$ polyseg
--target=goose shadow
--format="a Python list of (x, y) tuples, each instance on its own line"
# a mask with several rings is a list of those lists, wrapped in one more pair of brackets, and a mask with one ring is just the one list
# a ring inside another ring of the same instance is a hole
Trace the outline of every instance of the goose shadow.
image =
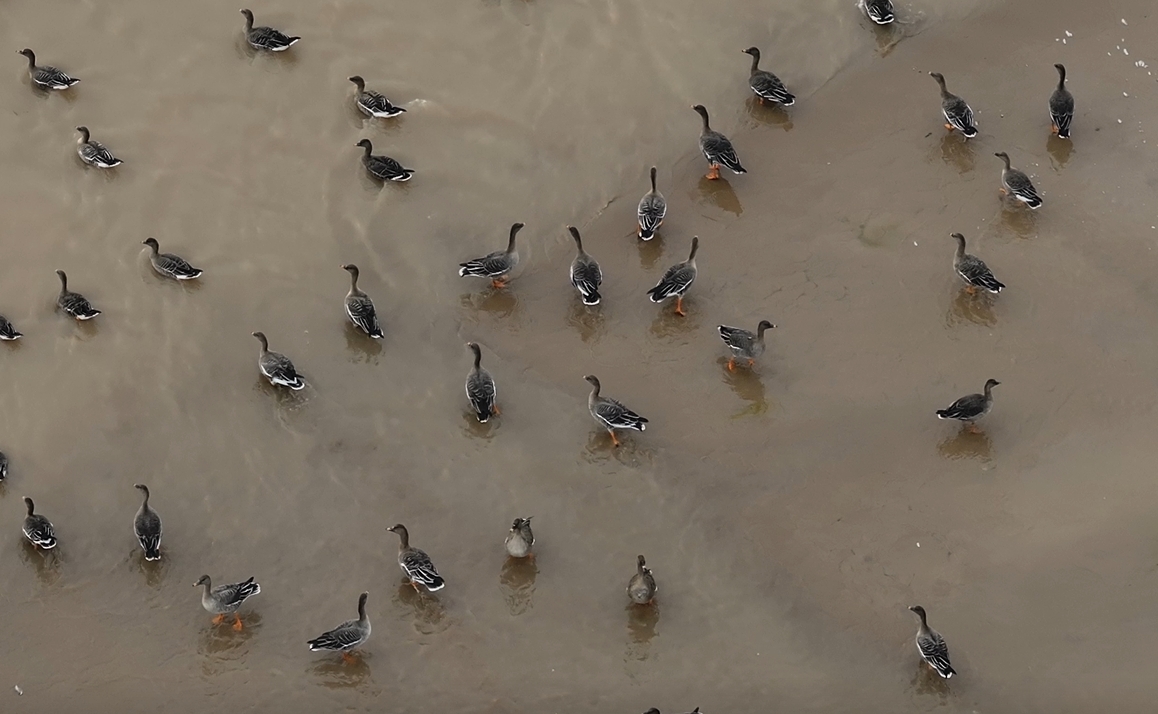
[(686, 296), (683, 299), (683, 306), (686, 316), (681, 316), (675, 313), (675, 298), (670, 298), (654, 306), (659, 310), (649, 329), (649, 333), (658, 338), (665, 339), (684, 337), (699, 330), (701, 326), (701, 318), (694, 298)]
[(372, 654), (361, 650), (356, 650), (351, 653), (348, 660), (337, 654), (326, 657), (308, 667), (307, 673), (316, 678), (321, 686), (331, 689), (356, 689), (372, 681), (372, 674), (370, 666)]
[(1046, 149), (1050, 157), (1055, 170), (1060, 170), (1064, 168), (1069, 161), (1074, 151), (1073, 140), (1059, 138), (1056, 134), (1051, 133), (1047, 140)]
[(756, 96), (749, 96), (745, 103), (747, 111), (752, 120), (761, 125), (780, 128), (786, 132), (792, 130), (793, 124), (791, 116), (787, 109), (779, 104), (768, 102), (762, 103)]
[(460, 303), (462, 307), (481, 313), (489, 313), (498, 317), (509, 318), (516, 315), (520, 312), (521, 304), (517, 294), (507, 287), (501, 288), (495, 288), (489, 284), (482, 291), (465, 293), (460, 296)]
[(869, 23), (873, 32), (877, 48), (877, 55), (883, 58), (887, 57), (907, 35), (900, 21), (895, 21), (887, 25), (878, 25), (866, 19), (864, 20)]
[(620, 445), (616, 447), (605, 429), (597, 428), (589, 433), (589, 437), (582, 458), (589, 463), (609, 460), (613, 459), (623, 465), (632, 468), (636, 468), (646, 463), (654, 460), (654, 450), (641, 446), (637, 440), (645, 434), (630, 430), (616, 432)]
[[(474, 411), (470, 409), (465, 409), (462, 413), (462, 417), (464, 422), (463, 429), (470, 437), (486, 440), (490, 440), (495, 437), (499, 428), (498, 421), (501, 415), (494, 415), (486, 422), (479, 422)], [(503, 405), (497, 404), (501, 411)]]
[(645, 270), (650, 270), (654, 268), (657, 263), (659, 258), (664, 254), (665, 247), (662, 231), (657, 231), (651, 240), (647, 241), (639, 240), (636, 233), (631, 234), (635, 237), (639, 254), (641, 268)]
[[(242, 616), (243, 627), (240, 631), (233, 628), (233, 618), (228, 616), (219, 624), (213, 624), (212, 619), (207, 619), (201, 630), (199, 650), (202, 654), (220, 660), (236, 659), (249, 641), (260, 632), (262, 625), (262, 617), (260, 612), (249, 612)], [(202, 613), (208, 618), (208, 614)]]
[(532, 599), (536, 588), (535, 584), (539, 570), (534, 557), (520, 558), (508, 557), (502, 567), (499, 577), (499, 587), (506, 603), (511, 616), (518, 616), (533, 608)]
[(567, 323), (575, 329), (584, 343), (589, 343), (597, 340), (603, 335), (605, 320), (601, 305), (590, 306), (584, 305), (579, 297), (575, 296), (568, 309)]
[(943, 700), (948, 698), (951, 692), (948, 680), (941, 677), (922, 661), (909, 683), (916, 694), (924, 696), (936, 696)]
[[(344, 321), (344, 335), (346, 342), (346, 348), (351, 362), (359, 363), (376, 364), (383, 350), (382, 344), (386, 338), (378, 339), (372, 338), (360, 329), (356, 327), (348, 319)], [(384, 328), (382, 334), (387, 334)]]
[(709, 179), (702, 175), (698, 183), (699, 203), (714, 206), (720, 209), (738, 216), (743, 213), (742, 206), (738, 197), (728, 180), (723, 178), (715, 179)]
[(144, 558), (144, 552), (137, 546), (129, 553), (128, 560), (134, 569), (141, 573), (147, 586), (153, 589), (158, 589), (163, 583), (168, 572), (168, 564), (169, 560), (163, 551), (161, 560), (149, 561)]
[(943, 458), (954, 460), (970, 458), (987, 461), (992, 459), (992, 440), (985, 431), (971, 432), (967, 426), (962, 426), (956, 434), (947, 437), (937, 444), (937, 451)]
[(946, 324), (952, 326), (963, 323), (968, 323), (990, 327), (994, 326), (997, 321), (993, 296), (986, 292), (979, 290), (971, 295), (966, 288), (962, 286), (951, 302), (946, 318)]
[(410, 612), (414, 629), (421, 634), (432, 634), (445, 630), (449, 625), (444, 606), (438, 596), (434, 593), (420, 592), (405, 577), (397, 588), (393, 599), (395, 603), (403, 606)]
[(944, 163), (954, 167), (961, 175), (974, 170), (976, 157), (974, 149), (970, 141), (958, 132), (954, 131), (945, 133), (940, 140), (939, 145), (941, 159)]
[(660, 607), (654, 601), (648, 605), (628, 604), (625, 609), (627, 613), (627, 658), (641, 661), (648, 659), (652, 640), (657, 636), (656, 628), (660, 618)]
[(1036, 212), (1025, 206), (1015, 199), (1005, 196), (1000, 196), (1001, 204), (1001, 224), (1020, 238), (1027, 239), (1036, 237), (1038, 233)]
[(38, 548), (22, 538), (21, 558), (25, 563), (33, 567), (39, 580), (46, 586), (50, 586), (54, 584), (60, 579), (64, 557), (59, 543), (55, 548), (45, 551)]
[(723, 380), (739, 398), (748, 403), (747, 407), (732, 415), (732, 419), (765, 414), (768, 410), (765, 389), (762, 379), (755, 369), (748, 367), (737, 362), (737, 367), (733, 370), (727, 370), (728, 358), (722, 357), (716, 360), (721, 369)]

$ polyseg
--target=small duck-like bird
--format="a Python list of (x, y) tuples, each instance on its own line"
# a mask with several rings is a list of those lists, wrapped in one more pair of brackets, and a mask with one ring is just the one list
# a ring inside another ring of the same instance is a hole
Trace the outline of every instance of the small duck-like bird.
[(633, 603), (640, 605), (649, 604), (655, 597), (657, 590), (657, 585), (651, 570), (647, 565), (644, 555), (637, 555), (637, 572), (631, 578), (627, 587), (628, 594)]
[(233, 629), (239, 631), (243, 629), (243, 624), (237, 612), (245, 600), (261, 592), (261, 588), (252, 577), (243, 582), (221, 585), (214, 588), (210, 576), (206, 574), (201, 576), (193, 587), (203, 587), (201, 602), (204, 609), (215, 616), (212, 620), (213, 624), (220, 624), (228, 614), (233, 614), (235, 618)]
[(161, 558), (159, 549), (162, 535), (162, 523), (160, 517), (149, 505), (150, 492), (147, 486), (143, 484), (135, 484), (134, 487), (143, 493), (143, 501), (134, 518), (134, 532), (144, 552), (145, 561), (155, 561)]
[(261, 343), (258, 364), (260, 372), (275, 386), (285, 386), (295, 391), (303, 389), (306, 385), (305, 380), (298, 374), (294, 365), (284, 354), (268, 350), (268, 341), (263, 332), (258, 331), (251, 334)]
[(466, 346), (472, 351), (474, 358), (473, 367), (467, 377), (465, 387), (468, 400), (480, 423), (486, 423), (492, 415), (499, 415), (500, 411), (496, 403), (497, 389), (494, 381), (488, 371), (481, 367), (481, 348), (477, 343), (469, 342)]
[(618, 447), (620, 443), (616, 436), (616, 430), (630, 430), (645, 431), (648, 420), (628, 408), (620, 402), (609, 397), (601, 396), (601, 383), (595, 375), (587, 375), (583, 378), (593, 386), (588, 399), (589, 412), (598, 424), (602, 426), (608, 431), (614, 446)]
[(602, 273), (598, 262), (584, 250), (580, 234), (576, 228), (572, 226), (567, 227), (576, 245), (577, 253), (570, 267), (570, 276), (571, 282), (578, 292), (584, 305), (592, 306), (600, 303), (601, 299), (599, 292), (602, 280)]
[(80, 321), (89, 320), (101, 314), (100, 310), (95, 309), (83, 295), (67, 290), (67, 276), (63, 270), (55, 270), (61, 283), (61, 290), (57, 299), (57, 305), (62, 311)]
[(891, 0), (858, 0), (858, 6), (871, 21), (879, 25), (884, 25), (891, 24), (895, 18)]
[(1051, 119), (1051, 130), (1062, 139), (1070, 139), (1069, 133), (1074, 111), (1074, 98), (1066, 87), (1066, 68), (1061, 64), (1054, 65), (1059, 75), (1059, 80), (1056, 88), (1051, 95), (1049, 102), (1049, 111)]
[(340, 266), (349, 273), (351, 278), (351, 286), (344, 302), (347, 315), (355, 327), (366, 333), (370, 338), (379, 339), (384, 337), (380, 327), (374, 304), (371, 298), (358, 287), (359, 269), (354, 263)]
[(80, 79), (72, 77), (55, 67), (47, 65), (37, 66), (34, 51), (26, 48), (17, 52), (28, 59), (28, 70), (31, 80), (39, 86), (52, 90), (64, 90), (78, 83)]
[(991, 389), (1001, 383), (995, 379), (988, 379), (984, 386), (983, 393), (969, 394), (958, 399), (947, 408), (936, 412), (938, 419), (954, 419), (966, 423), (971, 432), (976, 432), (975, 421), (986, 415), (991, 411), (993, 402)]
[(535, 542), (535, 538), (531, 528), (531, 517), (515, 519), (505, 540), (506, 550), (511, 557), (518, 558), (533, 557), (532, 548)]
[(344, 659), (348, 661), (352, 659), (349, 652), (365, 643), (371, 634), (371, 625), (365, 609), (368, 596), (368, 592), (364, 592), (359, 595), (358, 606), (358, 619), (344, 622), (337, 627), (320, 635), (316, 638), (307, 642), (311, 651), (341, 651)]
[(698, 236), (694, 236), (692, 241), (690, 253), (687, 260), (672, 266), (666, 271), (658, 284), (647, 292), (651, 301), (657, 303), (674, 296), (676, 300), (675, 314), (682, 316), (686, 315), (682, 308), (682, 298), (691, 286), (697, 275), (697, 269), (695, 258), (699, 243)]
[(760, 50), (754, 46), (742, 51), (752, 57), (749, 83), (752, 90), (759, 99), (760, 103), (768, 101), (785, 106), (792, 106), (795, 101), (794, 95), (789, 92), (781, 80), (773, 73), (759, 69)]
[(954, 233), (950, 236), (957, 241), (957, 246), (953, 261), (953, 268), (967, 285), (966, 290), (972, 295), (977, 287), (995, 294), (999, 293), (1006, 286), (997, 280), (991, 271), (983, 261), (975, 256), (965, 252), (966, 243), (964, 235), (958, 233)]
[(940, 89), (943, 115), (946, 121), (945, 127), (950, 131), (954, 129), (960, 131), (965, 138), (974, 138), (978, 133), (973, 111), (963, 99), (947, 90), (945, 80), (942, 74), (930, 71), (930, 76), (934, 78), (938, 84)]
[(82, 161), (89, 165), (104, 169), (113, 168), (125, 163), (117, 158), (101, 143), (91, 139), (89, 129), (83, 125), (75, 128), (81, 134), (77, 141), (77, 152)]
[(776, 327), (769, 320), (761, 320), (757, 327), (756, 333), (740, 328), (721, 325), (717, 327), (720, 337), (732, 352), (726, 367), (730, 371), (735, 370), (735, 362), (737, 358), (747, 359), (749, 368), (754, 366), (756, 358), (763, 354), (765, 350), (765, 330)]
[(516, 234), (524, 227), (524, 223), (514, 223), (511, 227), (507, 249), (493, 252), (481, 257), (460, 264), (459, 276), (471, 276), (491, 279), (493, 288), (504, 288), (508, 279), (504, 277), (516, 267), (519, 261), (519, 255), (516, 249)]
[(407, 182), (414, 176), (415, 170), (403, 167), (399, 162), (390, 157), (382, 155), (372, 155), (373, 146), (369, 139), (362, 139), (355, 146), (363, 148), (364, 152), (361, 160), (366, 170), (372, 177), (384, 181)]
[(20, 339), (24, 335), (16, 330), (12, 323), (7, 318), (0, 314), (0, 341), (12, 341)]
[(361, 76), (355, 75), (348, 78), (357, 88), (355, 99), (356, 106), (366, 115), (377, 118), (391, 118), (408, 111), (404, 108), (393, 105), (386, 97), (375, 91), (365, 89), (365, 82)]
[(921, 605), (915, 605), (908, 608), (920, 617), (920, 624), (915, 639), (916, 645), (924, 662), (934, 669), (942, 677), (948, 679), (956, 674), (950, 663), (948, 648), (944, 638), (937, 632), (928, 626), (926, 611)]
[(1001, 192), (1014, 198), (1024, 203), (1031, 209), (1035, 210), (1041, 206), (1043, 202), (1028, 175), (1021, 171), (1011, 167), (1009, 156), (1004, 152), (998, 152), (994, 155), (1003, 160), (1004, 165), (1001, 176), (1002, 187)]
[(23, 498), (27, 510), (27, 514), (23, 524), (23, 533), (30, 543), (40, 549), (48, 550), (57, 546), (57, 538), (53, 524), (45, 516), (35, 513), (35, 505), (30, 497)]
[(740, 162), (730, 140), (722, 134), (710, 128), (708, 112), (703, 105), (694, 105), (693, 109), (702, 117), (702, 128), (699, 142), (702, 153), (709, 163), (710, 168), (706, 178), (713, 180), (719, 179), (719, 166), (724, 165), (736, 174), (743, 174), (747, 172)]
[(191, 265), (181, 257), (171, 253), (160, 253), (158, 241), (154, 237), (149, 237), (142, 243), (150, 248), (150, 263), (152, 267), (159, 275), (180, 281), (196, 279), (202, 275), (203, 271)]
[(401, 524), (397, 524), (387, 530), (397, 533), (400, 539), (398, 562), (400, 567), (406, 575), (413, 587), (418, 591), (420, 584), (430, 592), (438, 591), (445, 587), (445, 581), (438, 572), (431, 559), (424, 551), (413, 547), (409, 544), (409, 536), (407, 528)]
[(667, 207), (665, 197), (656, 189), (656, 179), (657, 169), (653, 166), (650, 171), (651, 190), (640, 200), (637, 210), (638, 227), (638, 236), (641, 240), (648, 241), (652, 239), (662, 223), (666, 215)]
[(246, 17), (245, 30), (246, 39), (249, 45), (255, 49), (276, 52), (285, 51), (302, 38), (295, 36), (288, 36), (274, 28), (263, 26), (254, 26), (254, 15), (249, 9), (243, 9), (239, 11)]

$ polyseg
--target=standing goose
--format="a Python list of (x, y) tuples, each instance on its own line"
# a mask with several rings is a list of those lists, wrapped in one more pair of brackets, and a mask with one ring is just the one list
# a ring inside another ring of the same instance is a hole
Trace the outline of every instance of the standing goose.
[(365, 89), (365, 83), (362, 77), (357, 75), (347, 78), (357, 86), (357, 93), (355, 99), (356, 106), (366, 115), (378, 118), (391, 118), (407, 111), (407, 109), (393, 105), (384, 95), (374, 91)]
[(61, 283), (61, 290), (57, 299), (57, 305), (62, 311), (80, 321), (89, 320), (101, 314), (100, 310), (95, 309), (83, 295), (67, 290), (67, 276), (63, 270), (57, 270), (56, 273)]
[(608, 431), (614, 446), (618, 447), (620, 443), (616, 436), (616, 430), (630, 430), (645, 431), (648, 420), (628, 408), (620, 402), (614, 399), (600, 395), (601, 387), (600, 381), (593, 375), (587, 375), (583, 378), (593, 386), (588, 399), (589, 411), (595, 421)]
[(524, 223), (514, 223), (510, 229), (508, 246), (506, 250), (495, 251), (480, 258), (473, 259), (460, 264), (459, 276), (471, 276), (487, 278), (491, 279), (493, 288), (504, 288), (508, 279), (504, 277), (516, 267), (519, 261), (519, 255), (516, 249), (516, 236), (520, 229), (524, 227)]
[(1059, 80), (1056, 88), (1049, 99), (1049, 109), (1051, 120), (1051, 131), (1057, 134), (1060, 139), (1070, 139), (1069, 132), (1074, 110), (1074, 98), (1065, 85), (1066, 79), (1066, 70), (1063, 64), (1054, 64), (1059, 76)]
[(694, 105), (693, 109), (702, 117), (702, 128), (699, 142), (702, 153), (711, 166), (706, 178), (713, 180), (719, 179), (719, 168), (721, 164), (730, 169), (736, 174), (743, 174), (747, 171), (741, 164), (730, 140), (722, 134), (710, 129), (708, 112), (703, 105)]
[(431, 559), (424, 551), (410, 546), (408, 530), (400, 523), (386, 530), (394, 532), (399, 535), (400, 539), (398, 558), (398, 563), (414, 588), (418, 590), (420, 584), (430, 592), (441, 590), (445, 586), (445, 582), (438, 572)]
[(7, 318), (0, 314), (0, 341), (12, 341), (20, 339), (24, 335), (16, 330), (12, 323)]
[(104, 169), (113, 168), (125, 162), (112, 155), (110, 151), (101, 143), (90, 139), (90, 130), (84, 126), (79, 126), (75, 129), (81, 134), (77, 141), (77, 152), (82, 161), (89, 165)]
[(473, 367), (468, 376), (465, 384), (466, 394), (479, 422), (486, 423), (492, 415), (499, 415), (500, 411), (496, 403), (497, 389), (494, 381), (488, 371), (481, 367), (481, 347), (476, 343), (470, 341), (467, 345), (474, 355)]
[(511, 557), (522, 558), (533, 556), (532, 547), (536, 541), (531, 528), (531, 517), (514, 519), (513, 524), (505, 540), (506, 550)]
[(963, 235), (959, 233), (954, 233), (950, 235), (958, 242), (953, 261), (954, 269), (967, 285), (966, 289), (971, 295), (977, 287), (995, 294), (1000, 292), (1006, 285), (997, 280), (985, 263), (981, 259), (965, 252), (966, 241)]
[(347, 314), (354, 326), (364, 332), (372, 338), (377, 339), (384, 338), (372, 299), (358, 287), (359, 269), (355, 264), (346, 264), (341, 267), (350, 273), (351, 279), (351, 286), (344, 302)]
[(1001, 176), (1002, 187), (1000, 192), (1011, 196), (1024, 203), (1031, 209), (1035, 210), (1041, 206), (1043, 202), (1031, 180), (1024, 172), (1011, 167), (1009, 156), (1004, 152), (998, 152), (994, 155), (1001, 159), (1004, 165)]
[(977, 127), (975, 123), (973, 111), (963, 99), (947, 91), (945, 80), (942, 74), (934, 72), (928, 73), (936, 80), (940, 89), (943, 115), (946, 121), (946, 129), (951, 130), (955, 129), (959, 131), (967, 138), (977, 137)]
[(602, 273), (598, 262), (583, 249), (581, 237), (577, 229), (571, 225), (567, 227), (575, 242), (577, 249), (577, 253), (570, 268), (570, 278), (572, 284), (580, 294), (583, 304), (588, 306), (600, 304), (601, 297), (598, 291), (602, 281)]
[(954, 419), (966, 423), (971, 432), (976, 432), (975, 421), (988, 414), (991, 410), (993, 401), (992, 396), (992, 388), (1001, 383), (994, 379), (990, 379), (985, 383), (983, 393), (969, 394), (958, 399), (947, 408), (943, 410), (937, 410), (936, 414), (939, 419)]
[(920, 617), (920, 624), (915, 639), (916, 645), (924, 662), (934, 669), (942, 677), (948, 679), (956, 674), (950, 663), (948, 648), (944, 638), (937, 632), (928, 626), (926, 611), (921, 605), (915, 605), (908, 608)]
[(752, 57), (749, 83), (752, 90), (762, 103), (768, 101), (785, 106), (792, 106), (795, 101), (794, 95), (789, 92), (781, 80), (773, 73), (758, 68), (761, 55), (758, 48), (754, 46), (742, 51)]
[(17, 52), (28, 59), (28, 70), (31, 80), (39, 86), (53, 90), (64, 90), (78, 83), (80, 79), (71, 77), (55, 67), (47, 65), (37, 66), (34, 51), (26, 48)]
[(296, 36), (288, 36), (281, 32), (270, 27), (262, 26), (254, 27), (254, 17), (252, 12), (246, 8), (239, 11), (246, 17), (245, 30), (246, 40), (250, 46), (256, 49), (274, 52), (280, 52), (286, 50), (302, 38)]
[(268, 342), (265, 334), (259, 331), (251, 333), (261, 344), (258, 363), (260, 372), (275, 386), (285, 386), (295, 391), (303, 389), (306, 385), (304, 379), (298, 374), (294, 365), (284, 354), (268, 350)]
[(879, 25), (887, 25), (894, 21), (894, 13), (891, 0), (858, 0), (858, 6), (870, 20)]
[(367, 592), (362, 592), (359, 597), (358, 604), (358, 619), (344, 622), (337, 627), (320, 635), (316, 638), (307, 642), (311, 651), (340, 651), (348, 662), (351, 658), (349, 651), (365, 643), (371, 634), (371, 625), (366, 613)]
[(134, 532), (144, 552), (145, 561), (153, 561), (160, 560), (159, 548), (162, 535), (162, 523), (160, 517), (149, 505), (150, 492), (147, 486), (143, 484), (135, 484), (134, 487), (143, 493), (143, 501), (134, 518)]
[(159, 275), (180, 281), (196, 279), (202, 275), (203, 271), (192, 266), (181, 257), (171, 253), (160, 253), (158, 241), (154, 237), (149, 237), (142, 243), (150, 248), (150, 264)]
[(658, 588), (650, 568), (646, 564), (644, 555), (637, 555), (637, 573), (631, 578), (627, 587), (627, 591), (632, 602), (639, 605), (646, 605), (654, 599)]
[(372, 155), (373, 146), (369, 139), (362, 139), (355, 146), (365, 149), (361, 160), (368, 173), (373, 177), (385, 181), (405, 182), (410, 180), (415, 172), (415, 170), (403, 167), (399, 162), (390, 157), (382, 155)]
[(656, 177), (657, 169), (653, 166), (650, 171), (651, 190), (640, 200), (637, 211), (638, 225), (638, 236), (641, 240), (648, 241), (652, 239), (665, 218), (667, 207), (665, 197), (656, 189)]
[(682, 308), (682, 298), (694, 281), (697, 275), (697, 269), (695, 258), (699, 242), (697, 236), (693, 238), (690, 253), (688, 259), (669, 268), (665, 273), (657, 285), (648, 291), (651, 302), (658, 303), (673, 296), (677, 298), (675, 313), (681, 316), (686, 314)]
[(204, 609), (215, 616), (212, 620), (213, 624), (220, 624), (227, 614), (233, 614), (235, 618), (232, 628), (238, 631), (243, 630), (243, 625), (237, 611), (245, 600), (262, 592), (259, 584), (255, 583), (253, 576), (243, 582), (218, 586), (214, 588), (209, 575), (202, 575), (193, 587), (203, 587), (201, 602)]
[(765, 330), (776, 327), (770, 321), (762, 320), (758, 325), (756, 334), (741, 328), (719, 325), (717, 329), (721, 338), (732, 352), (727, 365), (728, 371), (734, 371), (736, 357), (747, 359), (749, 368), (754, 366), (755, 361), (765, 350)]
[(57, 540), (54, 527), (46, 517), (34, 513), (34, 503), (30, 497), (23, 498), (28, 513), (23, 523), (23, 533), (30, 543), (40, 549), (47, 550), (54, 548), (57, 544)]

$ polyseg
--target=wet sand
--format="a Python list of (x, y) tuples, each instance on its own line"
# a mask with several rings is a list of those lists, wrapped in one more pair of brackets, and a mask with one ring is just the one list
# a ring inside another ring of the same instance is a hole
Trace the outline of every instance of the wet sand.
[[(0, 10), (0, 41), (83, 79), (65, 95), (34, 92), (15, 53), (0, 88), (1, 309), (27, 337), (0, 345), (0, 447), (12, 461), (0, 494), (0, 573), (8, 615), (3, 711), (417, 711), (749, 711), (1142, 712), (1158, 693), (1148, 652), (1158, 630), (1152, 475), (1158, 312), (1152, 124), (1158, 105), (1147, 53), (1158, 34), (1149, 3), (935, 2), (899, 6), (896, 30), (874, 31), (847, 2), (608, 3), (434, 2), (389, 12), (369, 2), (253, 7), (257, 20), (305, 38), (285, 56), (252, 56), (244, 47), (236, 5), (157, 6), (132, 0), (114, 8), (9, 1)], [(244, 607), (245, 631), (212, 627), (191, 584), (204, 572), (219, 582), (256, 576), (264, 591)], [(586, 414), (586, 372), (652, 422), (617, 451)], [(505, 292), (455, 276), (456, 263), (501, 247), (511, 222), (525, 221), (520, 272)], [(308, 653), (304, 641), (352, 616), (363, 589), (375, 629), (359, 665)], [(690, 104), (704, 103), (751, 173), (707, 183)], [(401, 521), (448, 579), (438, 597), (419, 597), (402, 582), (389, 525)], [(779, 325), (754, 373), (728, 374), (715, 324), (753, 326), (764, 317)], [(692, 235), (701, 236), (700, 273), (680, 320), (644, 297), (666, 267), (684, 258)], [(498, 383), (502, 417), (483, 427), (473, 422), (461, 390), (473, 339)], [(575, 224), (606, 274), (601, 308), (584, 310), (565, 279), (573, 250), (565, 225)], [(955, 230), (1010, 288), (996, 299), (968, 298), (950, 268)], [(373, 344), (346, 324), (344, 262), (359, 264), (388, 336)], [(947, 686), (923, 670), (912, 642), (918, 601), (949, 642), (958, 676)], [(1003, 381), (981, 435), (966, 434), (932, 414), (993, 376)], [(148, 482), (165, 525), (162, 562), (144, 565), (131, 532), (137, 482)], [(257, 375), (255, 329), (295, 360), (311, 386), (293, 395), (273, 390)], [(745, 84), (750, 44), (799, 98), (788, 112), (755, 106)], [(1040, 211), (1004, 210), (998, 194), (1001, 150), (1033, 176), (1047, 203)], [(982, 135), (966, 144), (944, 134), (931, 70), (975, 108)], [(140, 242), (151, 235), (207, 272), (198, 285), (176, 285), (153, 276)], [(670, 208), (659, 240), (639, 245), (632, 221), (652, 163)], [(410, 184), (379, 187), (364, 177), (354, 143), (362, 137), (419, 172)], [(1071, 144), (1049, 138), (1045, 104), (1063, 61), (1078, 104)], [(18, 534), (26, 494), (55, 522), (62, 545), (49, 559), (29, 551)], [(354, 72), (409, 110), (399, 121), (365, 121), (350, 105)], [(82, 326), (53, 313), (56, 267), (105, 314)], [(84, 169), (72, 149), (79, 123), (127, 162), (113, 174)], [(513, 517), (530, 515), (539, 541), (534, 564), (508, 563), (501, 543)], [(644, 552), (661, 588), (654, 611), (630, 610), (623, 588)]]

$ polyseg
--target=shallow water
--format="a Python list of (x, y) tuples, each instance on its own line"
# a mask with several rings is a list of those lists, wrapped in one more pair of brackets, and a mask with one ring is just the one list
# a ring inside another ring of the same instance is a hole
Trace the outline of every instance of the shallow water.
[[(234, 4), (16, 2), (0, 5), (0, 43), (83, 78), (72, 91), (45, 96), (27, 85), (23, 58), (10, 54), (0, 111), (0, 309), (27, 337), (0, 345), (0, 446), (13, 463), (0, 492), (0, 574), (10, 623), (0, 685), (17, 686), (2, 711), (123, 711), (123, 707), (207, 711), (645, 711), (949, 712), (1143, 710), (1158, 695), (1148, 651), (1158, 631), (1152, 475), (1158, 309), (1152, 127), (1158, 104), (1149, 66), (1158, 26), (1141, 0), (1100, 3), (978, 0), (900, 4), (901, 26), (877, 31), (845, 0), (571, 2), (285, 3), (253, 8), (258, 20), (305, 38), (284, 56), (247, 52)], [(245, 606), (246, 630), (212, 627), (191, 584), (204, 572), (219, 582), (256, 576), (264, 591)], [(651, 422), (616, 450), (586, 414), (587, 372)], [(359, 664), (308, 653), (304, 641), (354, 615), (364, 589), (375, 630)], [(503, 292), (455, 275), (457, 262), (501, 248), (511, 223), (523, 220), (520, 272)], [(401, 521), (449, 581), (437, 597), (420, 597), (402, 583), (389, 526)], [(750, 174), (708, 183), (696, 146), (699, 102), (735, 144)], [(684, 259), (692, 236), (700, 235), (699, 275), (681, 320), (643, 297), (667, 266)], [(755, 371), (728, 372), (715, 324), (753, 326), (764, 317), (778, 324)], [(502, 417), (480, 427), (466, 411), (467, 340), (476, 340), (498, 385)], [(576, 225), (606, 274), (601, 308), (582, 309), (565, 278), (574, 251), (564, 226)], [(948, 640), (959, 676), (947, 686), (921, 669), (912, 641), (917, 601)], [(359, 264), (388, 336), (377, 344), (354, 332), (343, 315), (347, 261)], [(995, 299), (965, 296), (950, 267), (955, 230), (1010, 288)], [(965, 434), (932, 414), (993, 376), (1003, 381), (981, 435)], [(257, 375), (255, 329), (296, 362), (311, 386), (294, 394), (273, 390)], [(754, 105), (745, 83), (750, 44), (799, 98), (788, 112)], [(977, 110), (981, 136), (965, 144), (941, 128), (932, 69)], [(143, 564), (130, 530), (141, 480), (165, 522), (162, 562)], [(1001, 149), (1034, 178), (1047, 204), (1034, 213), (1004, 207), (997, 192)], [(364, 177), (354, 145), (361, 137), (419, 172), (410, 184), (379, 187)], [(1045, 106), (1061, 60), (1078, 103), (1072, 143), (1049, 138)], [(634, 210), (654, 163), (670, 210), (658, 240), (634, 239)], [(151, 235), (207, 272), (199, 283), (176, 285), (152, 275), (141, 241)], [(18, 534), (26, 494), (55, 522), (62, 545), (47, 558), (28, 550)], [(353, 73), (409, 110), (397, 121), (366, 121), (350, 104)], [(54, 313), (56, 267), (105, 314), (81, 326)], [(73, 150), (78, 123), (127, 162), (113, 173), (84, 169)], [(534, 563), (508, 563), (501, 543), (513, 517), (531, 515), (538, 541)], [(623, 588), (644, 552), (661, 588), (654, 610), (629, 609)]]

